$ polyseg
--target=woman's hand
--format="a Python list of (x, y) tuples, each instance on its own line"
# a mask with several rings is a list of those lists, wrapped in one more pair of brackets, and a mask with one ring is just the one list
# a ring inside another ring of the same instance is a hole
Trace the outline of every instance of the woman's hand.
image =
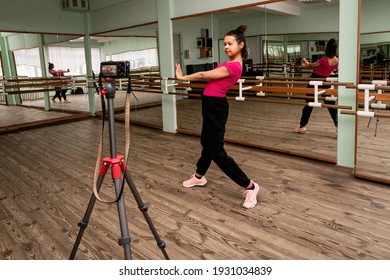
[(301, 62), (301, 66), (306, 66), (310, 63), (309, 62), (306, 58), (302, 58)]
[(182, 70), (180, 64), (177, 63), (175, 64), (176, 68), (176, 78), (180, 80), (184, 77), (183, 76)]

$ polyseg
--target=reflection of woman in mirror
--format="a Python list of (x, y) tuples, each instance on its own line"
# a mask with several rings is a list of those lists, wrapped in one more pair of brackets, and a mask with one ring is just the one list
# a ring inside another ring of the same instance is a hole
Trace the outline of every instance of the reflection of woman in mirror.
[(241, 76), (243, 70), (242, 61), (248, 55), (245, 36), (246, 26), (241, 26), (227, 33), (224, 38), (224, 50), (230, 60), (221, 64), (212, 70), (198, 72), (188, 75), (183, 75), (180, 65), (176, 63), (176, 76), (178, 80), (194, 81), (195, 80), (203, 80), (208, 81), (202, 95), (202, 113), (203, 121), (201, 137), (202, 153), (196, 165), (196, 173), (192, 175), (189, 179), (183, 182), (183, 186), (189, 188), (196, 186), (204, 186), (207, 182), (205, 175), (213, 160), (223, 172), (237, 184), (245, 190), (244, 193), (245, 200), (243, 204), (243, 208), (252, 208), (256, 206), (257, 202), (257, 195), (259, 191), (259, 185), (250, 180), (233, 159), (227, 155), (224, 146), (224, 142), (225, 126), (228, 118), (229, 108), (229, 104), (226, 98), (226, 93), (238, 80)]
[[(313, 63), (309, 63), (306, 58), (303, 58), (301, 62), (301, 68), (306, 69), (314, 69), (314, 70), (310, 77), (313, 78), (325, 78), (330, 76), (338, 67), (339, 60), (337, 56), (338, 46), (336, 41), (337, 40), (333, 38), (328, 41), (326, 46), (325, 51), (326, 56), (321, 58)], [(307, 129), (306, 126), (309, 121), (313, 108), (309, 106), (305, 106), (302, 111), (302, 114), (299, 126), (295, 127), (295, 132), (299, 132), (301, 133), (306, 132)], [(337, 109), (333, 108), (328, 108), (328, 110), (337, 129)], [(324, 100), (324, 104), (330, 104), (335, 105), (335, 101), (330, 101)], [(306, 102), (310, 102), (314, 100), (311, 99), (307, 99)], [(321, 88), (329, 88), (329, 86), (321, 86)], [(308, 87), (314, 87), (309, 85)]]
[[(64, 102), (69, 103), (66, 96), (67, 89), (63, 89), (60, 87), (55, 87), (55, 92), (56, 92), (54, 96), (51, 100), (55, 103), (56, 102), (55, 99), (58, 98), (61, 103), (61, 96), (64, 100)], [(60, 76), (64, 76), (64, 74), (65, 72), (69, 72), (69, 69), (65, 71), (66, 70), (55, 70), (54, 68), (54, 64), (49, 62), (48, 67), (49, 73), (54, 77)]]

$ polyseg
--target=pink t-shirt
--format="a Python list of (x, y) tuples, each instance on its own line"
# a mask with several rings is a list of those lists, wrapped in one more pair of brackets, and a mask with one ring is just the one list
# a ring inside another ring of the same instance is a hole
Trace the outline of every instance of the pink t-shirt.
[(219, 79), (211, 80), (209, 80), (205, 88), (203, 93), (205, 96), (218, 97), (225, 97), (227, 92), (238, 80), (241, 77), (242, 73), (242, 65), (238, 62), (224, 62), (215, 68), (226, 67), (230, 75), (227, 77)]
[(323, 57), (318, 60), (318, 61), (320, 64), (321, 65), (316, 68), (315, 67), (314, 73), (321, 76), (328, 77), (334, 70), (338, 68), (338, 62), (337, 64), (332, 66), (330, 65), (329, 64), (329, 58), (327, 57)]
[(64, 71), (60, 70), (56, 70), (52, 69), (48, 71), (50, 72), (50, 74), (55, 77), (56, 76), (64, 76)]

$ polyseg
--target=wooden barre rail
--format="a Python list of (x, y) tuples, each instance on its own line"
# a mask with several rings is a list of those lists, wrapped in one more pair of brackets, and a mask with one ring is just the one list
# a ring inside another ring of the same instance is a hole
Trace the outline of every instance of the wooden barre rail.
[[(341, 114), (354, 115), (358, 115), (359, 117), (359, 112), (364, 112), (362, 111), (355, 111), (345, 110), (341, 110), (340, 112)], [(370, 117), (379, 117), (390, 118), (390, 114), (380, 113), (376, 112), (372, 112), (372, 116)]]
[(40, 83), (24, 84), (17, 84), (9, 85), (5, 84), (5, 89), (25, 88), (46, 88), (52, 86), (62, 86), (70, 84), (85, 84), (86, 82), (86, 80), (79, 80), (74, 82), (70, 81), (56, 81), (44, 83)]
[(154, 82), (138, 81), (131, 81), (132, 86), (133, 85), (144, 86), (161, 86), (161, 83), (159, 82)]
[[(265, 86), (252, 86), (252, 90), (255, 91), (277, 92), (282, 93), (289, 93), (308, 94), (314, 94), (314, 88), (307, 88), (289, 87), (285, 87)], [(326, 88), (320, 90), (325, 90), (325, 94), (328, 95), (337, 95), (339, 90), (335, 89)]]
[[(308, 102), (295, 102), (290, 100), (268, 99), (261, 98), (257, 97), (248, 97), (244, 100), (255, 102), (271, 103), (282, 104), (294, 105), (303, 106), (310, 106)], [(179, 95), (184, 96), (199, 97), (199, 98), (203, 95), (199, 94), (180, 93), (178, 92), (166, 92), (154, 90), (154, 91), (143, 88), (139, 88), (141, 89), (138, 91), (145, 92), (150, 92), (160, 94), (164, 94)], [(328, 108), (351, 110), (352, 106), (337, 105), (327, 104), (321, 104), (321, 107)], [(226, 99), (231, 100), (236, 100), (236, 97), (228, 96), (227, 95)], [(180, 84), (180, 86), (184, 87), (189, 84)]]
[[(39, 89), (25, 90), (19, 90), (7, 92), (3, 95), (12, 95), (27, 94), (31, 93), (46, 92), (55, 91), (59, 89), (57, 88), (54, 87), (50, 88), (43, 88)], [(67, 90), (72, 90), (72, 87), (64, 87), (60, 89)]]
[[(376, 85), (375, 84), (375, 88), (372, 90), (390, 90), (390, 86)], [(358, 85), (347, 85), (346, 88), (354, 89), (358, 89)]]
[[(300, 85), (305, 85), (307, 86), (309, 84), (308, 81), (292, 80), (290, 81), (289, 79), (277, 80), (263, 80), (260, 79), (256, 80), (245, 80), (245, 83), (251, 83), (256, 84), (260, 83), (265, 84), (281, 84)], [(355, 84), (351, 82), (323, 81), (322, 85), (325, 86), (341, 86), (351, 85)]]
[[(375, 100), (380, 101), (390, 101), (390, 94), (384, 94), (374, 93), (370, 93), (369, 97), (370, 96), (374, 96), (375, 98)], [(360, 93), (359, 91), (358, 96), (358, 100), (364, 100), (364, 93)]]
[(1, 81), (3, 82), (20, 83), (27, 82), (52, 81), (62, 81), (66, 80), (67, 81), (75, 79), (70, 76), (63, 76), (61, 77), (40, 77), (22, 78), (8, 78)]
[[(314, 90), (313, 88), (293, 87), (286, 87), (264, 86), (251, 86), (252, 91), (267, 91), (271, 92), (288, 93), (310, 94), (314, 94)], [(189, 88), (204, 89), (206, 85), (207, 84), (187, 83), (179, 83), (178, 82), (177, 87), (185, 88)], [(326, 92), (325, 95), (337, 95), (338, 89), (333, 89), (327, 88), (323, 90), (327, 91)], [(240, 86), (234, 85), (231, 90), (238, 90)]]
[[(296, 102), (288, 100), (271, 99), (267, 99), (256, 97), (248, 97), (245, 99), (246, 101), (257, 102), (283, 104), (293, 105), (304, 106), (309, 106), (309, 103), (305, 102)], [(327, 104), (322, 104), (322, 106), (320, 107), (329, 108), (351, 110), (352, 106), (337, 105)], [(227, 96), (226, 98), (229, 100), (236, 100), (236, 97)], [(173, 93), (169, 92), (169, 94), (175, 94), (177, 93)], [(198, 96), (202, 96), (199, 93)], [(182, 95), (187, 95), (185, 94), (179, 94)]]
[[(280, 81), (284, 80), (288, 80), (305, 81), (322, 81), (326, 82), (328, 80), (325, 78), (320, 78), (302, 77), (284, 77), (286, 78), (279, 77), (275, 77), (263, 76), (259, 75), (258, 77), (264, 77), (264, 80), (280, 80)], [(252, 77), (248, 77), (248, 79), (253, 79), (253, 75)], [(335, 78), (337, 78), (336, 76)]]

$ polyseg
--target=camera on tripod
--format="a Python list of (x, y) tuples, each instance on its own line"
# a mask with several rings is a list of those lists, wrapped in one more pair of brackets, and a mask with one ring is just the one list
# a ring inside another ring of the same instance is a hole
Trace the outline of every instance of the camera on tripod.
[(130, 62), (128, 61), (107, 61), (105, 62), (101, 62), (100, 69), (100, 76), (104, 78), (121, 78), (130, 77)]

